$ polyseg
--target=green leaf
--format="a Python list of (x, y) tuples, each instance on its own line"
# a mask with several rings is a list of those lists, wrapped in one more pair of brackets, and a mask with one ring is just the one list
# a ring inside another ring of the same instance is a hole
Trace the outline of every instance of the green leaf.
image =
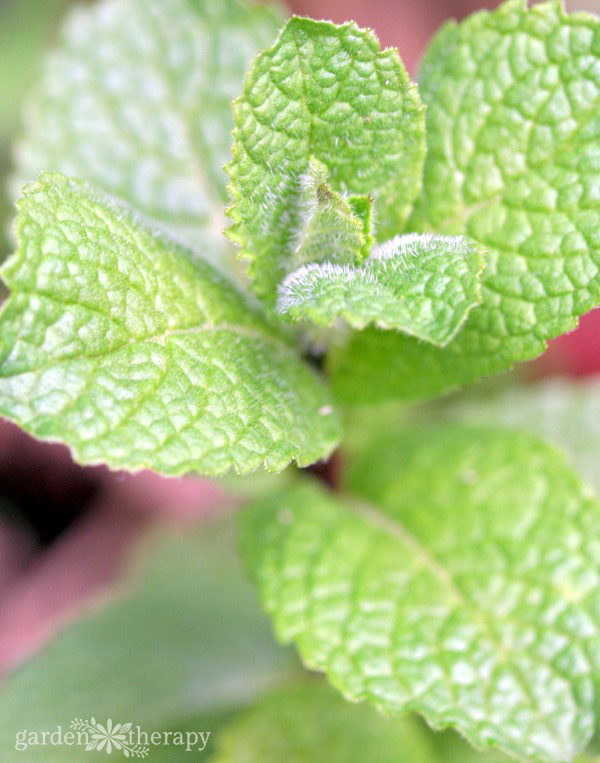
[[(144, 563), (141, 580), (128, 578), (127, 592), (122, 591), (119, 599), (89, 611), (80, 621), (65, 627), (44, 650), (3, 682), (0, 698), (0, 759), (5, 763), (40, 760), (49, 763), (106, 759), (106, 752), (83, 754), (82, 747), (48, 746), (15, 751), (15, 735), (21, 731), (55, 731), (58, 724), (67, 732), (73, 719), (95, 717), (100, 721), (110, 718), (119, 723), (133, 722), (148, 733), (166, 729), (183, 730), (190, 718), (235, 710), (256, 699), (262, 691), (289, 678), (296, 666), (290, 655), (275, 644), (254, 593), (241, 574), (231, 521), (212, 523), (198, 532), (164, 533), (145, 548), (137, 561)], [(189, 760), (194, 756), (171, 745), (169, 761)], [(160, 748), (152, 748), (148, 759), (160, 759)], [(215, 726), (195, 725), (196, 730), (215, 731)], [(215, 748), (211, 736), (209, 746)]]
[(212, 476), (229, 470), (246, 473), (262, 465), (277, 472), (294, 459), (302, 466), (329, 455), (337, 442), (340, 430), (326, 389), (310, 368), (303, 364), (286, 342), (244, 298), (206, 263), (192, 261), (188, 253), (142, 227), (124, 208), (113, 207), (83, 184), (52, 173), (27, 187), (19, 206), (16, 230), (21, 246), (2, 271), (12, 293), (0, 315), (0, 413), (38, 437), (67, 443), (80, 463), (107, 462), (111, 467), (132, 470), (147, 468), (172, 476), (194, 470)]
[(485, 402), (477, 395), (459, 397), (449, 402), (441, 411), (437, 410), (433, 414), (439, 418), (440, 414), (476, 425), (523, 429), (539, 435), (561, 447), (567, 454), (573, 468), (600, 494), (600, 471), (598, 467), (600, 456), (600, 382), (593, 377), (585, 381), (553, 379), (528, 385), (514, 385), (492, 393), (488, 390), (485, 396)]
[(375, 714), (369, 707), (347, 704), (322, 681), (311, 681), (288, 686), (271, 692), (233, 721), (217, 737), (215, 763), (316, 763), (324, 761), (328, 763), (347, 763), (354, 760), (372, 763), (437, 763), (438, 759), (434, 754), (426, 733), (411, 718), (391, 723)]
[(495, 746), (518, 757), (546, 761), (569, 761), (591, 736), (594, 722), (594, 682), (600, 667), (600, 571), (599, 566), (600, 506), (566, 465), (561, 453), (526, 433), (449, 426), (408, 430), (380, 441), (351, 467), (347, 483), (356, 497), (336, 497), (314, 484), (304, 484), (260, 503), (243, 515), (245, 558), (282, 642), (295, 641), (307, 666), (325, 671), (333, 684), (350, 700), (368, 700), (387, 715), (419, 711), (433, 727), (454, 726), (477, 747)]
[(282, 16), (263, 4), (254, 6), (240, 0), (107, 0), (71, 13), (56, 51), (47, 59), (42, 80), (25, 114), (25, 135), (19, 147), (15, 194), (42, 171), (53, 170), (84, 179), (128, 201), (134, 208), (179, 237), (202, 256), (215, 260), (224, 250), (223, 238), (226, 177), (221, 168), (229, 155), (232, 126), (231, 103), (255, 54), (274, 38)]
[(463, 238), (410, 234), (398, 237), (376, 248), (369, 259), (357, 267), (332, 263), (306, 265), (291, 273), (280, 286), (278, 292), (277, 313), (291, 321), (309, 319), (318, 324), (330, 325), (341, 316), (354, 328), (361, 329), (372, 322), (383, 328), (400, 330), (434, 344), (444, 345), (456, 334), (472, 308), (481, 301), (479, 277), (484, 265), (483, 247)]
[[(241, 257), (250, 261), (249, 270), (258, 294), (273, 302), (278, 284), (294, 267), (298, 237), (305, 230), (307, 213), (303, 189), (312, 158), (327, 167), (330, 189), (338, 205), (344, 195), (359, 219), (369, 218), (372, 197), (380, 241), (398, 233), (418, 192), (424, 152), (424, 115), (415, 85), (411, 84), (396, 49), (380, 50), (376, 36), (350, 22), (341, 26), (295, 17), (290, 20), (273, 47), (259, 55), (248, 76), (242, 96), (234, 104), (234, 132), (233, 159), (227, 167), (233, 204), (228, 211), (233, 223), (227, 235), (241, 247)], [(321, 253), (319, 259), (335, 257), (336, 245), (332, 243), (332, 251)]]
[[(289, 265), (294, 267), (321, 260), (327, 257), (343, 263), (353, 263), (368, 256), (373, 242), (370, 232), (371, 219), (370, 214), (371, 203), (358, 196), (348, 200), (333, 191), (326, 183), (327, 171), (325, 165), (311, 158), (307, 174), (302, 178), (300, 187), (301, 191), (300, 203), (303, 209), (301, 216), (301, 226), (296, 234), (296, 240), (293, 244)], [(353, 203), (360, 214), (355, 214)]]
[[(483, 305), (473, 311), (459, 336), (443, 351), (402, 336), (358, 335), (335, 360), (338, 392), (345, 397), (373, 399), (388, 396), (419, 398), (435, 395), (539, 355), (546, 348), (546, 340), (575, 328), (578, 317), (600, 303), (600, 19), (587, 14), (567, 15), (557, 0), (526, 8), (525, 0), (512, 0), (493, 13), (480, 12), (458, 25), (450, 23), (439, 33), (423, 62), (420, 89), (427, 111), (427, 153), (423, 190), (409, 225), (414, 230), (431, 230), (452, 235), (464, 234), (484, 244), (488, 250), (486, 271), (483, 276)], [(382, 359), (374, 367), (363, 356)]]
[[(0, 12), (0, 71), (11, 74), (2, 78), (2, 86), (0, 90), (0, 141), (3, 143), (19, 125), (19, 111), (24, 90), (30, 87), (35, 78), (43, 51), (51, 41), (58, 22), (69, 4), (70, 0), (47, 0), (41, 4), (33, 0), (20, 0), (20, 2), (3, 3)], [(35, 24), (31, 19), (35, 14)]]

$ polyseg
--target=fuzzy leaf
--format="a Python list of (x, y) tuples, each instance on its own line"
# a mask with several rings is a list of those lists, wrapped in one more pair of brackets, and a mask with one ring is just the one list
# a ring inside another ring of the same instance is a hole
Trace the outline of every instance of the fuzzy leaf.
[(375, 714), (369, 707), (347, 704), (321, 680), (287, 686), (271, 692), (237, 718), (218, 735), (214, 763), (307, 763), (346, 763), (353, 760), (374, 763), (438, 763), (438, 759), (424, 730), (411, 719), (390, 723)]
[(148, 468), (171, 476), (193, 470), (210, 475), (224, 473), (231, 467), (243, 474), (263, 464), (270, 470), (281, 470), (293, 459), (304, 465), (329, 455), (338, 438), (338, 425), (326, 389), (312, 371), (300, 361), (284, 340), (244, 298), (206, 263), (192, 261), (187, 252), (142, 227), (123, 208), (113, 207), (83, 184), (52, 173), (29, 186), (19, 204), (16, 232), (21, 246), (2, 271), (12, 293), (0, 315), (0, 413), (38, 437), (66, 442), (81, 463), (107, 462), (111, 467), (132, 470)]
[(336, 497), (315, 484), (301, 485), (252, 508), (243, 515), (245, 558), (282, 642), (295, 641), (307, 666), (326, 672), (331, 682), (351, 700), (368, 700), (387, 715), (418, 711), (435, 727), (454, 726), (477, 747), (495, 746), (516, 756), (541, 761), (570, 761), (591, 735), (594, 722), (594, 679), (599, 675), (600, 611), (600, 506), (565, 463), (562, 454), (526, 433), (451, 427), (409, 429), (376, 444), (351, 467), (347, 485), (358, 498)]
[(67, 20), (58, 47), (45, 64), (43, 79), (25, 114), (25, 135), (19, 147), (15, 194), (42, 171), (53, 170), (84, 179), (128, 201), (133, 207), (174, 234), (204, 257), (213, 259), (224, 249), (221, 231), (225, 227), (226, 177), (221, 168), (229, 155), (232, 128), (231, 103), (255, 54), (274, 38), (282, 16), (263, 5), (252, 6), (240, 0), (103, 0), (92, 7), (76, 9)]
[[(380, 236), (385, 240), (399, 231), (419, 190), (424, 150), (424, 117), (416, 87), (412, 85), (395, 49), (380, 50), (376, 36), (350, 22), (341, 26), (295, 17), (290, 20), (273, 47), (260, 55), (248, 75), (243, 95), (234, 104), (234, 132), (233, 159), (227, 168), (231, 180), (230, 189), (234, 202), (228, 211), (233, 223), (227, 235), (241, 247), (241, 257), (250, 261), (249, 270), (258, 293), (272, 303), (278, 285), (295, 266), (295, 251), (306, 224), (307, 212), (303, 189), (312, 158), (326, 166), (331, 193), (345, 195), (355, 211), (368, 209), (372, 197)], [(331, 259), (335, 253), (324, 251), (318, 259)]]
[(423, 62), (420, 89), (427, 111), (427, 153), (423, 191), (409, 225), (412, 229), (466, 235), (484, 244), (488, 251), (481, 306), (473, 311), (460, 334), (444, 351), (402, 336), (357, 335), (335, 361), (338, 392), (345, 397), (373, 399), (388, 396), (419, 398), (435, 395), (539, 355), (546, 348), (546, 340), (574, 329), (580, 316), (600, 303), (600, 19), (586, 14), (567, 15), (557, 0), (526, 8), (525, 0), (511, 0), (492, 13), (480, 12), (458, 25), (450, 23), (438, 35)]
[(400, 236), (376, 248), (369, 259), (357, 267), (332, 263), (307, 265), (291, 273), (280, 286), (278, 291), (277, 312), (289, 321), (309, 319), (318, 324), (329, 325), (342, 316), (352, 327), (361, 329), (371, 322), (383, 328), (396, 329), (437, 345), (444, 345), (455, 335), (473, 307), (481, 301), (479, 277), (484, 265), (483, 248), (465, 238), (410, 234)]
[[(317, 262), (327, 257), (343, 263), (353, 263), (368, 256), (373, 242), (370, 233), (370, 216), (360, 217), (356, 215), (350, 201), (331, 190), (327, 183), (327, 171), (325, 165), (311, 158), (306, 175), (302, 178), (300, 203), (304, 209), (301, 215), (301, 227), (297, 232), (289, 264), (297, 267), (305, 263)], [(363, 201), (362, 196), (354, 198), (358, 206)], [(364, 206), (359, 208), (362, 212), (366, 211)]]

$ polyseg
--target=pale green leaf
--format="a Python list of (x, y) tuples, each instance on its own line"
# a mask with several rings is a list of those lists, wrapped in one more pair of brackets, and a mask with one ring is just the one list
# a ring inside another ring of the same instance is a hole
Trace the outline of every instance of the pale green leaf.
[(244, 514), (244, 555), (282, 642), (295, 641), (307, 666), (325, 671), (333, 684), (351, 700), (368, 700), (387, 715), (419, 711), (435, 727), (454, 726), (477, 747), (494, 746), (516, 756), (541, 761), (569, 761), (591, 736), (594, 722), (594, 682), (600, 667), (600, 506), (565, 463), (562, 454), (526, 433), (451, 426), (408, 430), (380, 441), (351, 467), (347, 485), (357, 497), (337, 497), (310, 482), (264, 501)]
[[(299, 204), (301, 205), (300, 226), (296, 233), (296, 239), (292, 244), (288, 267), (298, 267), (305, 263), (317, 262), (327, 258), (343, 263), (353, 263), (367, 257), (374, 242), (370, 234), (371, 224), (371, 201), (362, 197), (354, 197), (347, 199), (331, 190), (327, 183), (327, 168), (320, 162), (311, 157), (307, 173), (301, 178)], [(361, 215), (356, 214), (353, 203)]]
[[(147, 732), (170, 729), (184, 731), (193, 717), (201, 716), (195, 730), (216, 732), (216, 725), (207, 725), (210, 714), (229, 712), (247, 704), (268, 688), (289, 678), (296, 665), (289, 654), (275, 644), (252, 589), (241, 574), (232, 524), (228, 522), (212, 524), (198, 531), (162, 535), (145, 548), (137, 561), (143, 563), (140, 580), (127, 576), (127, 589), (120, 592), (119, 599), (92, 609), (78, 622), (66, 626), (45, 649), (3, 682), (0, 698), (0, 759), (5, 763), (40, 760), (46, 763), (58, 763), (106, 760), (106, 749), (100, 753), (84, 753), (84, 748), (64, 745), (32, 747), (25, 751), (15, 750), (15, 735), (22, 730), (54, 732), (59, 724), (65, 733), (73, 719), (95, 717), (99, 722), (132, 723)], [(171, 757), (161, 758), (161, 748), (151, 747), (148, 760), (186, 761), (195, 755), (172, 745), (164, 749)], [(207, 751), (215, 749), (212, 736)]]
[(337, 419), (325, 386), (254, 307), (206, 263), (192, 261), (187, 252), (142, 227), (124, 208), (112, 207), (83, 184), (52, 173), (31, 184), (19, 204), (16, 231), (21, 247), (3, 268), (3, 276), (12, 293), (0, 315), (0, 413), (40, 438), (66, 442), (81, 463), (107, 462), (111, 467), (132, 470), (150, 468), (169, 475), (193, 470), (214, 476), (232, 468), (243, 474), (262, 465), (277, 472), (294, 459), (302, 466), (329, 455), (339, 436)]
[(215, 763), (337, 763), (360, 761), (372, 763), (439, 763), (426, 733), (413, 719), (389, 722), (377, 715), (368, 707), (349, 704), (342, 699), (321, 680), (289, 685), (271, 692), (237, 718), (217, 736)]
[[(19, 0), (19, 2), (8, 2), (0, 4), (0, 71), (11, 74), (2, 78), (2, 85), (0, 89), (0, 142), (12, 136), (19, 123), (19, 112), (24, 90), (30, 87), (36, 75), (44, 50), (52, 40), (57, 24), (72, 0), (46, 0), (42, 3), (32, 0)], [(35, 23), (31, 22), (35, 15)]]
[[(575, 328), (578, 317), (600, 303), (600, 19), (586, 14), (567, 15), (557, 0), (526, 8), (525, 0), (511, 0), (492, 13), (480, 12), (458, 25), (450, 23), (438, 35), (424, 59), (419, 89), (427, 109), (427, 152), (423, 191), (409, 225), (415, 230), (431, 230), (452, 235), (464, 234), (484, 244), (488, 250), (482, 293), (483, 304), (473, 311), (459, 336), (443, 351), (402, 336), (358, 335), (336, 360), (339, 393), (348, 396), (419, 398), (434, 395), (541, 354), (548, 339)], [(381, 359), (376, 367), (364, 360), (364, 356)]]
[(440, 410), (435, 409), (433, 415), (442, 415), (473, 424), (522, 429), (538, 434), (559, 446), (567, 453), (572, 465), (600, 496), (600, 384), (597, 378), (582, 381), (553, 379), (527, 385), (514, 386), (491, 393), (487, 391), (484, 400), (480, 395), (460, 396), (450, 402)]
[(330, 325), (339, 317), (343, 317), (352, 327), (361, 329), (370, 323), (389, 329), (396, 329), (438, 345), (444, 345), (456, 334), (472, 308), (480, 302), (479, 277), (484, 266), (483, 248), (465, 238), (410, 234), (397, 237), (374, 249), (369, 259), (355, 267), (329, 262), (304, 266), (288, 275), (278, 289), (277, 313), (291, 321), (307, 319), (319, 324)]
[[(326, 166), (331, 193), (346, 196), (358, 217), (366, 218), (357, 211), (369, 209), (372, 197), (380, 240), (398, 233), (418, 192), (424, 152), (424, 116), (415, 85), (411, 84), (396, 49), (380, 50), (376, 36), (350, 22), (341, 26), (295, 17), (290, 20), (272, 48), (259, 55), (248, 76), (242, 96), (233, 103), (235, 120), (233, 158), (227, 168), (231, 179), (230, 190), (234, 201), (229, 211), (233, 223), (227, 235), (241, 247), (241, 257), (250, 261), (249, 270), (258, 293), (272, 302), (278, 285), (294, 266), (294, 254), (306, 222), (303, 186), (312, 158)], [(334, 251), (320, 253), (319, 259), (331, 259)]]
[(224, 249), (223, 231), (226, 177), (221, 167), (229, 156), (232, 129), (231, 100), (238, 92), (245, 73), (256, 53), (274, 38), (282, 16), (265, 5), (253, 5), (239, 0), (104, 0), (91, 7), (75, 9), (66, 23), (58, 47), (45, 64), (43, 78), (26, 111), (24, 137), (19, 146), (15, 194), (42, 171), (55, 170), (90, 181), (97, 186), (128, 201), (134, 208), (182, 239), (187, 246), (214, 261)]

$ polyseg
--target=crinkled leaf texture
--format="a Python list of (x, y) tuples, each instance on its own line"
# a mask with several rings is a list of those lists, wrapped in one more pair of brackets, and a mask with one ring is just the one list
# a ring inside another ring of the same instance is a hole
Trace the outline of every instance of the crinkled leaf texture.
[(15, 226), (20, 248), (3, 268), (3, 276), (12, 293), (0, 315), (0, 413), (38, 437), (66, 442), (81, 463), (105, 462), (114, 468), (133, 470), (148, 468), (171, 476), (192, 471), (214, 476), (232, 468), (243, 474), (262, 465), (277, 472), (294, 459), (302, 466), (329, 455), (339, 438), (338, 422), (325, 386), (256, 310), (208, 264), (192, 261), (188, 253), (142, 227), (125, 209), (111, 205), (87, 186), (57, 174), (47, 174), (26, 188)]
[[(411, 84), (396, 49), (380, 50), (376, 36), (352, 23), (338, 25), (296, 17), (290, 20), (273, 47), (260, 55), (249, 73), (242, 96), (235, 101), (233, 159), (227, 167), (233, 203), (228, 212), (233, 222), (227, 235), (241, 247), (240, 257), (250, 260), (249, 271), (257, 292), (268, 301), (274, 302), (276, 289), (287, 273), (304, 263), (296, 261), (312, 213), (320, 201), (316, 193), (307, 205), (306, 182), (312, 159), (324, 165), (328, 172), (326, 191), (335, 207), (349, 201), (358, 222), (370, 219), (371, 198), (378, 226), (378, 239), (383, 240), (399, 232), (420, 186), (424, 149), (424, 114), (415, 85)], [(319, 260), (336, 258), (338, 228), (334, 225), (327, 250), (319, 252)], [(357, 260), (365, 251), (356, 250)]]
[(397, 237), (375, 248), (368, 260), (355, 267), (330, 263), (306, 265), (288, 275), (278, 289), (277, 312), (285, 319), (293, 322), (308, 319), (318, 324), (330, 325), (341, 316), (354, 328), (361, 329), (371, 323), (387, 329), (396, 329), (437, 345), (444, 345), (456, 334), (472, 308), (480, 302), (480, 275), (484, 265), (484, 249), (476, 243), (462, 237), (410, 234)]
[(589, 489), (571, 472), (560, 453), (527, 433), (453, 426), (405, 430), (369, 448), (351, 468), (347, 483), (355, 497), (336, 497), (315, 484), (304, 484), (259, 503), (243, 515), (245, 558), (282, 642), (295, 641), (307, 666), (324, 671), (349, 700), (368, 700), (387, 715), (419, 711), (433, 727), (454, 726), (477, 747), (495, 746), (515, 756), (540, 761), (569, 761), (592, 734), (594, 719), (594, 682), (600, 666), (600, 508)]
[(232, 722), (217, 737), (214, 763), (315, 763), (348, 763), (352, 761), (367, 761), (371, 763), (439, 763), (425, 731), (412, 718), (390, 723), (376, 714), (369, 707), (353, 705), (346, 702), (321, 680), (293, 684), (272, 691)]
[(202, 256), (215, 260), (225, 247), (221, 232), (225, 225), (226, 177), (221, 168), (229, 156), (232, 126), (231, 99), (237, 95), (244, 76), (256, 53), (274, 38), (283, 15), (264, 5), (254, 5), (235, 0), (104, 0), (89, 8), (79, 8), (69, 16), (56, 51), (47, 59), (42, 80), (26, 112), (24, 137), (19, 147), (15, 194), (42, 171), (53, 170), (84, 179), (128, 201), (135, 209), (177, 236)]
[(374, 331), (356, 336), (335, 360), (337, 390), (344, 398), (371, 400), (388, 396), (419, 398), (432, 396), (539, 355), (545, 348), (546, 340), (575, 328), (578, 317), (600, 303), (600, 19), (587, 14), (567, 14), (557, 0), (526, 8), (525, 0), (510, 0), (493, 13), (480, 12), (458, 25), (450, 23), (439, 33), (423, 61), (420, 91), (427, 108), (427, 154), (422, 192), (409, 225), (414, 230), (431, 230), (452, 235), (464, 234), (484, 244), (488, 250), (486, 271), (483, 276), (483, 304), (473, 312), (457, 338), (443, 351), (400, 335), (387, 335)]

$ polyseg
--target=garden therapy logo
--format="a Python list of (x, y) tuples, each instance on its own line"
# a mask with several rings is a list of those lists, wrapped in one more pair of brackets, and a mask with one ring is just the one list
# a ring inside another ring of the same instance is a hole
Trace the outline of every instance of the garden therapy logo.
[(97, 750), (106, 750), (107, 754), (111, 754), (113, 749), (122, 750), (126, 757), (130, 756), (143, 758), (148, 755), (149, 747), (127, 741), (132, 728), (132, 723), (120, 724), (113, 725), (112, 719), (109, 718), (105, 726), (98, 722), (92, 716), (91, 721), (76, 719), (71, 722), (71, 728), (79, 732), (87, 732), (89, 740), (86, 745), (86, 751)]
[(113, 723), (112, 719), (108, 719), (103, 725), (92, 716), (90, 720), (74, 719), (70, 725), (70, 730), (63, 731), (63, 727), (59, 725), (53, 731), (32, 731), (24, 730), (17, 733), (15, 747), (16, 751), (24, 751), (33, 746), (82, 746), (87, 751), (104, 751), (109, 755), (114, 752), (121, 753), (127, 758), (146, 758), (149, 754), (151, 746), (176, 746), (182, 748), (187, 752), (197, 751), (202, 752), (206, 748), (211, 732), (191, 731), (157, 731), (149, 733), (130, 723)]

